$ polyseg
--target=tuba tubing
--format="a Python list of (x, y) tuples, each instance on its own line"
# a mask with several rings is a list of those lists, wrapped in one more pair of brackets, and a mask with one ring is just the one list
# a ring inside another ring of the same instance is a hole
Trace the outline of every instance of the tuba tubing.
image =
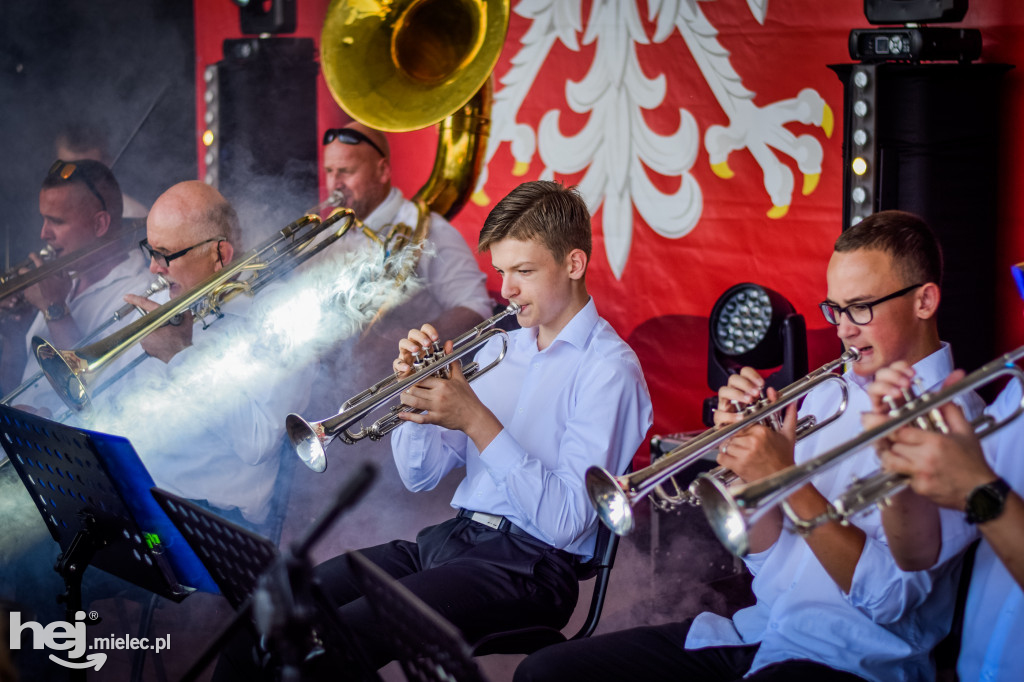
[[(1005, 377), (1018, 380), (1024, 390), (1024, 372), (1015, 364), (1024, 354), (1024, 345), (988, 363), (952, 385), (933, 393), (925, 393), (900, 408), (897, 416), (799, 465), (794, 465), (763, 479), (735, 488), (729, 488), (709, 478), (701, 478), (698, 493), (709, 523), (721, 542), (736, 556), (745, 556), (749, 551), (749, 529), (767, 513), (819, 474), (840, 463), (863, 448), (878, 442), (902, 427), (912, 424), (961, 395)], [(1015, 411), (999, 422), (984, 420), (978, 423), (975, 433), (981, 439), (991, 435), (1024, 412), (1024, 399)], [(884, 489), (892, 487), (874, 477), (869, 477), (871, 487)], [(813, 522), (796, 520), (798, 529)]]
[(300, 459), (311, 469), (322, 473), (327, 467), (326, 448), (336, 437), (349, 445), (368, 437), (377, 441), (403, 422), (397, 416), (399, 412), (415, 410), (400, 404), (392, 406), (388, 413), (369, 427), (364, 427), (355, 432), (351, 430), (368, 415), (390, 403), (406, 389), (430, 376), (435, 376), (446, 370), (454, 362), (478, 350), (494, 336), (501, 336), (502, 349), (497, 358), (481, 369), (475, 362), (467, 366), (464, 372), (468, 382), (478, 378), (497, 365), (504, 357), (507, 347), (507, 332), (495, 326), (502, 318), (519, 313), (520, 305), (511, 302), (504, 310), (480, 323), (454, 340), (452, 352), (448, 354), (436, 347), (432, 357), (428, 357), (422, 366), (403, 376), (396, 372), (345, 402), (336, 416), (312, 423), (294, 412), (286, 417), (286, 432)]
[[(589, 497), (600, 518), (617, 535), (627, 535), (635, 526), (631, 507), (649, 494), (654, 493), (673, 476), (692, 466), (740, 431), (771, 417), (824, 383), (838, 381), (842, 396), (842, 401), (835, 413), (800, 432), (803, 438), (830, 424), (845, 411), (848, 395), (845, 380), (832, 372), (842, 364), (855, 361), (860, 357), (860, 351), (852, 346), (839, 357), (780, 390), (774, 402), (759, 401), (744, 409), (738, 421), (713, 427), (671, 451), (644, 469), (622, 476), (616, 476), (601, 467), (592, 467), (586, 472), (585, 481)], [(715, 478), (729, 480), (719, 472)]]

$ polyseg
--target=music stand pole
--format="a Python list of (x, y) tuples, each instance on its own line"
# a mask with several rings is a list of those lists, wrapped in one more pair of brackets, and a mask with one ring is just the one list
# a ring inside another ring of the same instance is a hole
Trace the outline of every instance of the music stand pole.
[(192, 682), (201, 674), (237, 631), (250, 617), (255, 621), (258, 634), (266, 640), (269, 649), (282, 651), (284, 659), (283, 680), (300, 679), (299, 665), (308, 653), (308, 647), (303, 646), (317, 614), (327, 618), (330, 626), (337, 631), (344, 632), (344, 627), (333, 608), (321, 609), (317, 603), (323, 603), (322, 596), (313, 583), (309, 552), (345, 510), (357, 503), (368, 489), (376, 474), (376, 466), (365, 462), (342, 486), (328, 511), (301, 537), (291, 544), (289, 551), (277, 559), (260, 577), (257, 589), (238, 608), (236, 614), (183, 676), (180, 682)]

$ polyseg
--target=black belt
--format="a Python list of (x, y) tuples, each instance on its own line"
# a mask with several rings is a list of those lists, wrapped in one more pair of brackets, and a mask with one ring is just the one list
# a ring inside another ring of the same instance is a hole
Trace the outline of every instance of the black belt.
[(536, 540), (534, 536), (513, 523), (503, 516), (481, 512), (477, 512), (465, 509), (461, 509), (456, 516), (460, 518), (467, 518), (481, 524), (498, 531), (532, 538)]

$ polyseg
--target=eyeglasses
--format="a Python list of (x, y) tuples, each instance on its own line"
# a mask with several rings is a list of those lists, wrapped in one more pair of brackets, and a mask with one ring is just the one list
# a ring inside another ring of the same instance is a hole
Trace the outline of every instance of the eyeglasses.
[(148, 238), (139, 242), (140, 248), (145, 255), (150, 258), (162, 267), (168, 267), (169, 263), (185, 255), (195, 248), (208, 243), (226, 241), (222, 238), (210, 238), (171, 254), (164, 254), (153, 249), (148, 242)]
[(77, 175), (74, 174), (79, 167), (77, 164), (63, 161), (58, 158), (50, 168), (48, 172), (48, 177), (58, 177), (64, 180), (71, 180), (73, 176), (82, 181), (93, 195), (100, 201), (103, 211), (107, 211), (107, 207), (106, 202), (93, 183), (84, 172)]
[(852, 323), (859, 326), (869, 324), (873, 319), (873, 307), (879, 304), (904, 295), (924, 285), (924, 283), (918, 283), (872, 301), (856, 303), (843, 307), (827, 301), (821, 302), (819, 306), (827, 322), (833, 325), (838, 325), (842, 314), (846, 313)]
[(387, 157), (382, 149), (367, 136), (360, 131), (348, 128), (332, 128), (325, 131), (322, 144), (325, 146), (336, 140), (349, 145), (357, 145), (364, 142), (376, 150), (383, 157)]

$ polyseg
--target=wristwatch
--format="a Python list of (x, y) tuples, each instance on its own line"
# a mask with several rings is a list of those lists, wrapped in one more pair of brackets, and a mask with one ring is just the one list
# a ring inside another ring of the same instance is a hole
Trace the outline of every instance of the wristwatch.
[(967, 522), (971, 524), (983, 523), (998, 518), (1003, 512), (1006, 500), (1011, 487), (1001, 477), (996, 480), (977, 487), (968, 494), (965, 511)]
[(70, 314), (70, 310), (66, 303), (54, 303), (46, 308), (43, 312), (44, 320), (48, 322), (55, 321), (63, 318)]

